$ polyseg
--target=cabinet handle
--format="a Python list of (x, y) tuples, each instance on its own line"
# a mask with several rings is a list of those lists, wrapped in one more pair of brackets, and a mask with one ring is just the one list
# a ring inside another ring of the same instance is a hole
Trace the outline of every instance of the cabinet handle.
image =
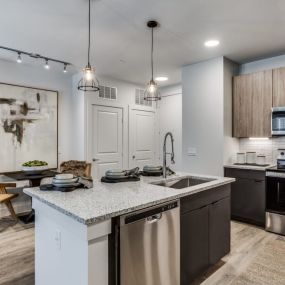
[(262, 183), (264, 181), (262, 180), (254, 180), (255, 183)]
[(200, 206), (199, 210), (207, 207), (209, 205), (206, 205), (201, 207)]

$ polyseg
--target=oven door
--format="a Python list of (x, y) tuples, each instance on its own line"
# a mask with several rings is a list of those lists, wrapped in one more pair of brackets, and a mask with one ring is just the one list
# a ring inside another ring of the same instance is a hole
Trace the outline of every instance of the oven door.
[(266, 177), (266, 212), (271, 212), (279, 214), (285, 215), (285, 173), (280, 173), (274, 174), (276, 173), (270, 174), (270, 172), (268, 173)]

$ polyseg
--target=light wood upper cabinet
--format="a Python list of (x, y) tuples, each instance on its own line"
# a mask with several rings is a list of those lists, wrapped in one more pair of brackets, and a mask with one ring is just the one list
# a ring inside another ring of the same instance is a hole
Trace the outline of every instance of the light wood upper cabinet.
[(274, 69), (273, 72), (273, 107), (276, 107), (285, 106), (285, 68), (280, 68), (278, 69)]
[(272, 97), (272, 70), (268, 70), (266, 71), (234, 77), (233, 104), (233, 133), (234, 137), (271, 137), (271, 119)]
[(250, 133), (251, 104), (252, 96), (252, 80), (251, 76), (245, 75), (242, 75), (234, 77), (233, 92), (233, 131), (234, 137), (248, 137)]

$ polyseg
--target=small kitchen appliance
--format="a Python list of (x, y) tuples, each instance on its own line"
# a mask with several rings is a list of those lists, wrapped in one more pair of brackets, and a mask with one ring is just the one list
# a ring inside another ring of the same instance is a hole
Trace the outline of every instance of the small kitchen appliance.
[(246, 152), (246, 163), (249, 164), (256, 164), (256, 152)]
[(285, 107), (273, 107), (272, 110), (272, 135), (275, 136), (284, 136), (285, 134)]
[(280, 169), (285, 169), (285, 149), (278, 149), (277, 152), (278, 150), (277, 159), (277, 168)]
[(246, 162), (246, 157), (244, 152), (238, 152), (237, 155), (237, 164), (245, 164)]

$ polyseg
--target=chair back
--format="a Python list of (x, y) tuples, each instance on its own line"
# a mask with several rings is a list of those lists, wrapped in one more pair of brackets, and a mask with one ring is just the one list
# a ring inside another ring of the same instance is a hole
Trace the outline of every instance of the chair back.
[(68, 173), (72, 174), (76, 176), (91, 178), (91, 163), (85, 162), (87, 161), (83, 161), (69, 160), (71, 161), (62, 162), (60, 165), (60, 172), (63, 173)]
[(16, 183), (0, 183), (0, 194), (7, 194), (6, 187), (9, 188), (7, 187), (11, 187), (15, 188), (16, 187)]

